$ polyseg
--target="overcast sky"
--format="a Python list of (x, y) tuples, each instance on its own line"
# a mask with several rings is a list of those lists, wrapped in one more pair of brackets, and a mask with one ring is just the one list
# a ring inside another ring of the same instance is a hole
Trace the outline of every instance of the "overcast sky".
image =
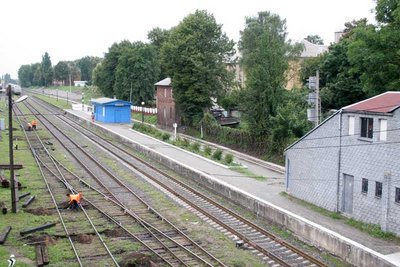
[(204, 9), (215, 16), (217, 23), (222, 24), (224, 32), (232, 39), (237, 42), (244, 26), (245, 16), (255, 16), (259, 11), (269, 11), (279, 15), (281, 19), (285, 19), (290, 40), (300, 40), (310, 34), (319, 34), (327, 45), (334, 41), (334, 32), (342, 30), (345, 22), (366, 17), (373, 23), (375, 0), (236, 0), (232, 1), (220, 0), (112, 0), (1, 0), (0, 52), (0, 76), (9, 73), (15, 80), (20, 65), (41, 62), (41, 56), (47, 51), (50, 55), (53, 66), (62, 60), (74, 60), (86, 56), (97, 56), (102, 57), (113, 43), (126, 39), (130, 41), (147, 41), (147, 32), (156, 27), (168, 29), (176, 25), (187, 15), (198, 9)]

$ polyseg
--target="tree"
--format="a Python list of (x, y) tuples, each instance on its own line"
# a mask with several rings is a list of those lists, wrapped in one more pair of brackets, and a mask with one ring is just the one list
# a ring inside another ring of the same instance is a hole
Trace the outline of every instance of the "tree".
[(45, 53), (42, 57), (41, 68), (42, 66), (42, 79), (43, 83), (42, 84), (43, 86), (47, 86), (50, 84), (52, 84), (54, 74), (49, 54), (46, 51)]
[(158, 64), (160, 70), (158, 80), (161, 80), (167, 77), (166, 67), (162, 64), (161, 59), (161, 49), (164, 43), (167, 41), (170, 34), (170, 30), (168, 30), (162, 29), (157, 27), (148, 32), (148, 33), (147, 37), (150, 42), (150, 44), (154, 46), (157, 54), (156, 53), (157, 60), (156, 64)]
[(32, 82), (31, 77), (32, 77), (31, 70), (31, 65), (23, 65), (19, 68), (18, 73), (18, 79), (22, 87), (27, 87), (31, 86)]
[(94, 83), (100, 90), (104, 95), (110, 97), (114, 95), (115, 74), (118, 63), (119, 58), (124, 47), (131, 47), (131, 43), (126, 40), (119, 43), (114, 43), (109, 49), (100, 65), (95, 68), (93, 74), (94, 75), (93, 80)]
[(121, 52), (116, 70), (116, 74), (114, 88), (114, 93), (118, 98), (130, 100), (130, 90), (132, 90), (132, 99), (138, 101), (145, 101), (146, 103), (154, 98), (154, 83), (157, 81), (159, 73), (159, 68), (157, 58), (157, 54), (154, 46), (140, 42), (136, 42), (129, 47), (124, 47)]
[(239, 49), (242, 54), (241, 65), (242, 63), (246, 76), (245, 91), (242, 106), (245, 117), (249, 123), (250, 130), (255, 137), (263, 138), (270, 133), (271, 123), (270, 118), (276, 115), (277, 106), (281, 102), (285, 84), (285, 72), (288, 67), (288, 59), (296, 53), (299, 54), (299, 49), (295, 50), (293, 46), (286, 42), (286, 31), (285, 20), (281, 20), (278, 15), (272, 14), (269, 12), (259, 12), (258, 16), (246, 18), (245, 28), (241, 33), (241, 38), (239, 44)]
[(361, 73), (361, 79), (363, 91), (370, 97), (384, 92), (390, 90), (400, 90), (400, 34), (399, 30), (400, 22), (400, 7), (398, 1), (386, 0), (379, 0), (376, 9), (376, 18), (381, 24), (377, 26), (367, 24), (356, 27), (353, 31), (353, 40), (349, 45), (348, 57), (352, 67), (352, 71)]
[(76, 64), (80, 70), (81, 80), (86, 81), (90, 84), (92, 81), (92, 75), (93, 71), (96, 66), (100, 61), (100, 58), (96, 57), (91, 57), (87, 56), (80, 59), (76, 60)]
[(294, 89), (289, 91), (285, 91), (283, 94), (283, 101), (279, 103), (275, 115), (271, 117), (271, 121), (274, 126), (271, 130), (269, 140), (272, 148), (272, 152), (276, 155), (282, 155), (285, 148), (303, 135), (313, 127), (307, 118), (307, 103), (303, 100), (307, 97), (308, 90), (302, 89)]
[(42, 79), (43, 75), (42, 74), (42, 70), (41, 63), (37, 63), (33, 65), (32, 66), (32, 70), (33, 74), (32, 85), (36, 86), (40, 86), (44, 84), (42, 84)]
[(174, 98), (184, 120), (186, 124), (191, 125), (201, 120), (204, 112), (212, 106), (211, 97), (218, 97), (224, 89), (226, 89), (231, 80), (231, 76), (228, 72), (225, 64), (234, 53), (234, 42), (230, 40), (221, 30), (221, 25), (217, 24), (214, 17), (206, 12), (197, 10), (195, 13), (185, 17), (181, 23), (171, 30), (169, 38), (164, 44), (161, 51), (162, 63), (165, 65), (167, 73), (172, 79), (174, 91)]
[(69, 79), (69, 68), (68, 63), (64, 61), (61, 61), (57, 63), (57, 64), (54, 68), (54, 78), (58, 81), (62, 81), (64, 85)]
[(319, 45), (323, 45), (324, 43), (323, 39), (318, 35), (309, 35), (304, 39), (314, 44)]

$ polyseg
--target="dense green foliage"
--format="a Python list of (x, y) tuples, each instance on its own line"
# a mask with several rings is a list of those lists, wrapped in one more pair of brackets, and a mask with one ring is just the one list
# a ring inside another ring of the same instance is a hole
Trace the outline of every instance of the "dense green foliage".
[(68, 63), (65, 61), (61, 61), (57, 63), (54, 68), (54, 78), (59, 81), (63, 81), (63, 85), (67, 83), (65, 82), (69, 80), (69, 74), (70, 72)]
[(120, 99), (129, 100), (131, 91), (132, 91), (132, 101), (148, 103), (154, 96), (154, 83), (159, 79), (159, 63), (157, 60), (157, 54), (155, 48), (151, 45), (140, 42), (132, 43), (128, 41), (123, 41), (119, 43), (115, 43), (110, 47), (103, 60), (94, 70), (94, 83), (102, 91), (105, 96), (115, 96)]
[(161, 51), (162, 47), (164, 44), (168, 39), (170, 32), (169, 30), (162, 29), (157, 27), (148, 32), (148, 36), (147, 34), (148, 40), (149, 40), (151, 45), (153, 45), (155, 49), (157, 54), (156, 56), (160, 66), (159, 65), (160, 69), (158, 80), (161, 80), (167, 77), (168, 77), (165, 64), (161, 61)]
[(52, 65), (49, 54), (46, 51), (45, 53), (42, 57), (41, 67), (42, 71), (42, 77), (43, 81), (42, 85), (47, 86), (52, 83), (54, 75)]
[(73, 61), (59, 61), (53, 68), (51, 64), (50, 57), (47, 52), (42, 57), (42, 62), (28, 65), (22, 65), (18, 71), (18, 79), (22, 87), (37, 86), (51, 86), (55, 81), (62, 85), (70, 85), (70, 82), (84, 80), (90, 83), (92, 79), (92, 73), (94, 68), (100, 59), (96, 57), (86, 57)]
[(85, 81), (87, 81), (89, 85), (90, 84), (92, 83), (92, 75), (93, 71), (96, 66), (101, 60), (100, 58), (96, 57), (91, 57), (88, 56), (84, 57), (75, 61), (76, 66), (79, 68), (80, 72), (80, 80)]
[(217, 98), (227, 88), (231, 81), (232, 76), (228, 73), (225, 63), (229, 61), (234, 52), (233, 48), (234, 44), (221, 30), (221, 25), (217, 24), (214, 17), (205, 11), (196, 11), (195, 13), (185, 17), (181, 23), (170, 31), (168, 40), (163, 45), (161, 51), (161, 58), (168, 74), (172, 79), (174, 90), (174, 98), (186, 125), (190, 125), (199, 121), (202, 117), (204, 112), (212, 106), (211, 96)]
[(115, 73), (114, 94), (120, 99), (131, 99), (138, 102), (143, 100), (147, 103), (148, 100), (152, 100), (154, 96), (154, 83), (158, 80), (159, 76), (158, 75), (159, 71), (156, 52), (153, 46), (139, 42), (135, 42), (130, 46), (124, 47), (119, 58)]
[(276, 115), (278, 104), (281, 102), (285, 84), (285, 72), (288, 67), (288, 61), (299, 49), (286, 42), (286, 28), (285, 21), (280, 19), (278, 15), (272, 14), (268, 12), (260, 12), (258, 16), (246, 18), (245, 28), (241, 33), (241, 39), (239, 45), (239, 49), (242, 54), (242, 64), (247, 78), (242, 100), (241, 106), (244, 111), (244, 115), (249, 124), (249, 129), (255, 137), (259, 138), (270, 135), (271, 130), (271, 117)]
[(400, 90), (400, 4), (398, 0), (377, 0), (376, 15), (377, 25), (368, 24), (367, 20), (363, 19), (346, 23), (345, 33), (340, 42), (331, 46), (329, 52), (318, 58), (303, 63), (302, 78), (304, 79), (317, 69), (320, 69), (322, 107), (326, 110), (333, 109), (337, 109), (350, 104), (387, 91), (396, 91)]
[(304, 39), (314, 44), (321, 45), (325, 44), (324, 43), (323, 39), (318, 35), (309, 35)]

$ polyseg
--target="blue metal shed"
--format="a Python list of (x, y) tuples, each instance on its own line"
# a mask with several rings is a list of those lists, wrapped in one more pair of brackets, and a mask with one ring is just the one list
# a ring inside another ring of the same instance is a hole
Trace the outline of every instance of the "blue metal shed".
[(120, 100), (103, 97), (104, 98), (92, 99), (91, 102), (93, 106), (93, 111), (96, 121), (108, 123), (130, 123), (131, 119), (131, 103), (127, 101)]

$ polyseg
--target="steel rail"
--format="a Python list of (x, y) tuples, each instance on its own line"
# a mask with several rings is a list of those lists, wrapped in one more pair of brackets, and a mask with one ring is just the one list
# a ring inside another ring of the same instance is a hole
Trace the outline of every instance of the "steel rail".
[[(42, 116), (50, 124), (62, 134), (82, 152), (94, 162), (105, 172), (111, 177), (118, 183), (125, 188), (143, 203), (147, 208), (158, 216), (162, 220), (166, 222), (178, 232), (190, 241), (194, 245), (205, 253), (220, 265), (226, 266), (216, 258), (210, 254), (195, 242), (155, 210), (133, 191), (118, 178), (109, 171), (100, 163), (95, 159), (88, 153), (81, 148), (81, 146), (74, 141), (69, 137), (62, 132), (55, 124), (49, 121)], [(142, 222), (144, 227), (150, 226), (160, 234), (174, 243), (182, 249), (207, 265), (212, 266), (212, 265), (196, 254), (191, 251), (156, 228), (136, 215), (132, 214), (137, 217), (138, 221)], [(69, 150), (64, 144), (64, 143), (55, 136), (64, 147)], [(88, 168), (81, 163), (84, 168), (90, 172)], [(175, 256), (177, 260), (181, 261), (178, 256)], [(171, 251), (171, 255), (176, 255)], [(164, 246), (162, 241), (159, 242)], [(159, 238), (151, 234), (157, 239)], [(45, 124), (43, 125), (48, 128)], [(71, 153), (76, 159), (76, 157)], [(95, 179), (98, 181), (98, 178)], [(166, 249), (170, 250), (169, 248)]]
[[(55, 207), (59, 217), (62, 226), (66, 234), (72, 249), (77, 260), (79, 264), (79, 266), (83, 267), (83, 266), (78, 253), (74, 244), (71, 238), (68, 230), (64, 221), (53, 194), (52, 193), (48, 182), (46, 179), (42, 169), (40, 166), (38, 159), (30, 141), (27, 135), (25, 130), (23, 130), (26, 139), (32, 153), (39, 168), (39, 170), (44, 181), (46, 185), (48, 191)], [(20, 122), (19, 118), (17, 118), (18, 121), (23, 129), (24, 129), (23, 125)]]
[[(85, 209), (79, 204), (80, 207), (82, 211), (83, 211), (86, 218), (92, 227), (96, 235), (112, 260), (116, 266), (120, 266), (111, 252), (103, 239), (100, 234), (97, 230), (90, 217), (87, 213)], [(44, 145), (41, 139), (36, 131), (32, 131), (35, 132), (37, 139), (48, 157), (56, 168), (59, 173), (60, 173), (64, 186), (72, 193), (78, 193), (73, 191), (72, 187), (68, 184), (65, 178), (62, 174), (58, 167), (55, 163), (48, 150)], [(42, 161), (38, 155), (35, 150), (37, 149), (33, 148), (33, 152), (36, 158), (39, 162), (45, 166), (44, 162)], [(46, 168), (50, 171), (49, 167), (47, 165)], [(57, 209), (59, 213), (59, 209), (57, 205)], [(47, 180), (44, 176), (43, 177), (47, 182)], [(51, 195), (53, 196), (53, 195), (50, 190)], [(44, 174), (42, 171), (42, 175)], [(53, 171), (53, 175), (55, 175)], [(48, 191), (50, 187), (51, 186), (49, 186)]]
[[(173, 264), (164, 258), (160, 254), (150, 247), (145, 243), (137, 236), (128, 229), (122, 225), (122, 223), (118, 221), (105, 211), (97, 206), (94, 202), (88, 199), (87, 197), (83, 196), (83, 199), (91, 205), (111, 221), (126, 232), (130, 236), (136, 240), (153, 253), (161, 259), (170, 266), (173, 266)], [(56, 162), (66, 171), (72, 175), (81, 183), (82, 183), (90, 189), (101, 195), (105, 200), (110, 201), (114, 204), (120, 207), (124, 212), (127, 211), (125, 206), (119, 203), (115, 200), (109, 197), (83, 180), (78, 176), (67, 168), (60, 162), (51, 155)], [(60, 182), (65, 182), (60, 177), (55, 174), (48, 168), (49, 171), (53, 173), (54, 176), (60, 180)], [(78, 191), (71, 186), (75, 193)]]
[[(220, 204), (203, 194), (166, 173), (160, 170), (143, 160), (135, 156), (130, 152), (118, 146), (94, 132), (82, 126), (65, 116), (62, 116), (74, 124), (94, 135), (98, 138), (124, 153), (134, 158), (143, 164), (173, 181), (194, 194), (202, 198), (244, 223), (247, 224), (266, 236), (283, 246), (301, 256), (305, 259), (318, 266), (325, 267), (328, 265), (320, 261), (281, 239), (238, 214)], [(110, 150), (108, 151), (127, 164), (166, 189), (173, 194), (189, 204), (197, 210), (208, 216), (208, 212), (202, 209), (200, 211), (196, 204), (192, 203), (184, 197), (165, 185), (157, 179), (155, 179), (150, 175), (141, 169), (134, 165), (119, 153), (118, 154)], [(236, 235), (254, 247), (258, 249), (258, 245), (233, 229)], [(269, 251), (266, 255), (272, 258), (277, 257), (279, 262), (280, 260), (279, 256), (271, 255)], [(102, 146), (98, 140), (98, 139), (87, 137)], [(261, 250), (265, 250), (262, 247)], [(219, 220), (213, 216), (215, 219)]]
[[(62, 145), (79, 163), (91, 176), (93, 178), (103, 186), (120, 204), (122, 204), (118, 199), (118, 198), (113, 195), (111, 191), (108, 190), (107, 186), (105, 186), (88, 167), (78, 159), (76, 155), (71, 151), (71, 149), (66, 146), (65, 145), (63, 141), (53, 134), (53, 135)], [(149, 247), (148, 247), (151, 251), (161, 258), (164, 261), (171, 266), (173, 266), (173, 264)], [(170, 253), (179, 261), (181, 261), (171, 250), (160, 241), (158, 240), (163, 247)], [(56, 127), (56, 126), (46, 119), (45, 120), (54, 127), (63, 135), (68, 139), (69, 139), (69, 137), (63, 134), (61, 130)], [(40, 118), (37, 119), (47, 128), (49, 132), (52, 132), (48, 127)], [(104, 167), (100, 165), (98, 165), (102, 170)], [(29, 108), (27, 109), (32, 109), (25, 103), (24, 104)], [(79, 148), (81, 147), (75, 143), (75, 145)], [(152, 234), (157, 240), (158, 238)], [(141, 223), (144, 224), (141, 226), (145, 227), (145, 224)], [(140, 222), (142, 221), (138, 220), (140, 224)], [(45, 118), (42, 115), (43, 119)], [(164, 234), (162, 233), (162, 235), (166, 235)], [(86, 153), (85, 151), (82, 152)], [(81, 178), (78, 179), (82, 180)]]

